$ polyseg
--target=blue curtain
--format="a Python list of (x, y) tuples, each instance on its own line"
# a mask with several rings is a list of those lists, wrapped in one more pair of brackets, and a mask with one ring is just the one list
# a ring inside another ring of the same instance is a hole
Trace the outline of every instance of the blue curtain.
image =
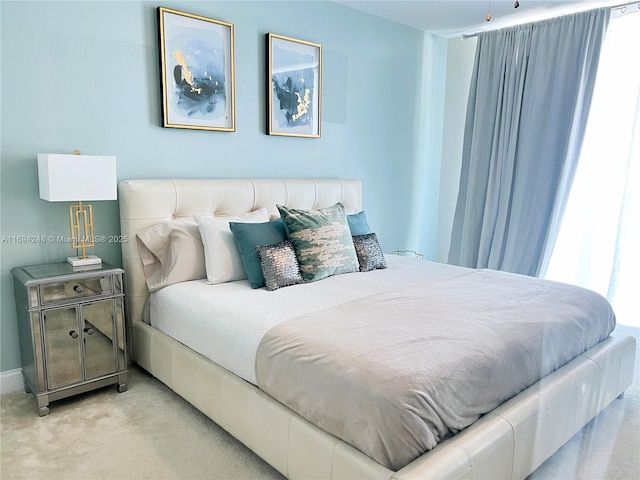
[(594, 86), (601, 46), (610, 16), (609, 7), (479, 34), (467, 109), (460, 183), (449, 255), (449, 263), (476, 268), (489, 268), (536, 276), (543, 265), (546, 251), (553, 246), (576, 166)]

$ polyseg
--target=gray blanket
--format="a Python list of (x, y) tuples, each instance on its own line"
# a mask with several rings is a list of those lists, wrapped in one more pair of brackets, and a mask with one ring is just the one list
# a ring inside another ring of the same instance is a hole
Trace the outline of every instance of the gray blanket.
[(272, 328), (260, 342), (256, 362), (256, 377), (260, 388), (317, 426), (352, 445), (387, 468), (397, 470), (540, 379), (607, 337), (615, 326), (615, 318), (609, 303), (596, 293), (580, 288), (533, 278), (488, 270), (471, 270), (462, 276), (414, 286), (362, 299), (289, 320)]

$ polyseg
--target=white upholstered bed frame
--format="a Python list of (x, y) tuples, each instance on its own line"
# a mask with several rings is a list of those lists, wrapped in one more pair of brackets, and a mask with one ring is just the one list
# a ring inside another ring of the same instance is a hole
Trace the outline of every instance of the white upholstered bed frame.
[(125, 276), (126, 311), (132, 356), (139, 365), (163, 382), (234, 436), (288, 478), (356, 479), (473, 478), (525, 478), (628, 387), (632, 383), (635, 353), (635, 338), (627, 336), (614, 335), (481, 418), (473, 425), (439, 445), (397, 472), (390, 471), (347, 444), (317, 428), (250, 384), (157, 330), (143, 321), (143, 312), (148, 295), (135, 237), (136, 232), (164, 220), (200, 214), (224, 214), (246, 212), (265, 206), (275, 215), (277, 203), (299, 208), (321, 208), (341, 201), (351, 213), (362, 209), (362, 186), (359, 180), (320, 179), (230, 180), (168, 180), (124, 180), (119, 186), (121, 233), (129, 239), (122, 247)]

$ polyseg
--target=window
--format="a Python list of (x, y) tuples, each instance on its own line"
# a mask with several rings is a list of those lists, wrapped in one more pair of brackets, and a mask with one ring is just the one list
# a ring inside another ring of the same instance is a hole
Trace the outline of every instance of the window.
[(640, 44), (640, 13), (618, 16), (614, 8), (603, 48), (587, 128), (579, 162), (562, 223), (545, 278), (579, 285), (593, 290), (607, 297), (613, 306), (620, 324), (640, 327), (640, 317), (633, 305), (638, 303), (640, 266), (640, 66), (637, 49)]

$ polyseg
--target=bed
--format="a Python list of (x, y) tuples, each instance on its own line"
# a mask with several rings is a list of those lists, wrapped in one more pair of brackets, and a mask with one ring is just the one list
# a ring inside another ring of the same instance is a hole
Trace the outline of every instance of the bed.
[[(622, 335), (608, 335), (612, 325), (582, 330), (600, 329), (596, 343), (570, 360), (558, 358), (546, 365), (533, 365), (533, 370), (544, 368), (543, 377), (511, 396), (490, 409), (455, 434), (444, 434), (425, 450), (402, 457), (402, 446), (388, 458), (378, 453), (380, 445), (403, 443), (381, 435), (379, 444), (367, 450), (367, 435), (353, 435), (355, 425), (368, 419), (354, 418), (369, 409), (346, 409), (344, 423), (320, 418), (296, 404), (307, 388), (277, 402), (273, 397), (293, 392), (311, 371), (297, 368), (275, 352), (292, 352), (296, 349), (273, 336), (284, 324), (287, 334), (306, 335), (296, 330), (300, 317), (315, 328), (323, 328), (326, 317), (347, 319), (358, 328), (370, 315), (357, 314), (370, 304), (379, 311), (389, 305), (399, 306), (398, 321), (410, 322), (416, 307), (404, 300), (410, 296), (430, 297), (430, 304), (454, 291), (446, 286), (483, 285), (475, 277), (496, 275), (487, 271), (476, 271), (386, 255), (389, 268), (362, 273), (349, 273), (269, 292), (250, 288), (246, 280), (209, 285), (205, 279), (181, 282), (149, 292), (145, 268), (136, 240), (137, 233), (168, 221), (203, 215), (239, 215), (265, 208), (270, 219), (279, 216), (278, 204), (297, 209), (324, 209), (339, 203), (350, 215), (362, 211), (362, 185), (358, 179), (269, 179), (179, 180), (124, 180), (119, 186), (122, 236), (130, 240), (122, 245), (125, 275), (126, 311), (132, 355), (136, 362), (237, 438), (287, 478), (382, 479), (443, 478), (525, 478), (628, 387), (632, 381), (635, 355), (635, 338)], [(196, 306), (199, 297), (217, 296), (212, 305), (228, 323), (209, 336), (203, 334), (208, 317)], [(289, 310), (286, 322), (274, 319), (275, 306), (262, 316), (260, 325), (245, 323), (260, 302), (281, 302), (284, 297)], [(202, 323), (186, 337), (181, 337), (180, 318), (188, 316)], [(450, 296), (448, 308), (459, 309), (462, 298), (474, 296), (467, 292)], [(309, 358), (334, 358), (318, 349), (305, 352)], [(351, 388), (343, 366), (337, 379), (346, 381), (335, 390)], [(207, 338), (201, 354), (186, 345)], [(313, 282), (331, 291), (327, 298), (321, 298)], [(326, 330), (313, 330), (312, 339), (328, 335)], [(239, 363), (230, 362), (233, 352), (243, 352)], [(585, 309), (582, 297), (570, 309)], [(310, 343), (300, 337), (292, 337), (294, 345)], [(509, 284), (514, 294), (527, 286)], [(330, 399), (313, 406), (321, 411)], [(603, 307), (594, 298), (594, 309)], [(313, 348), (324, 348), (319, 340)], [(461, 326), (441, 330), (462, 330)], [(388, 282), (397, 287), (388, 291)], [(350, 335), (340, 335), (348, 343)], [(360, 351), (351, 359), (364, 356)]]

